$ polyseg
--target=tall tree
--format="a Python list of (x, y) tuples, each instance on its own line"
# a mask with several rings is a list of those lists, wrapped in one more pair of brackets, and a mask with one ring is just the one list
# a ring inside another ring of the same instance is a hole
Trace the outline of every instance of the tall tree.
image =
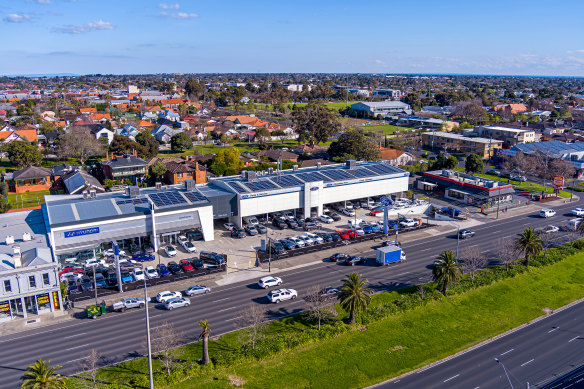
[(20, 378), (23, 382), (20, 388), (27, 389), (66, 389), (67, 387), (64, 377), (55, 373), (61, 366), (50, 367), (50, 361), (45, 362), (41, 358), (28, 367)]
[(6, 213), (11, 207), (8, 201), (8, 187), (7, 183), (1, 181), (0, 186), (0, 213)]
[(306, 139), (314, 140), (318, 143), (327, 141), (333, 135), (340, 130), (339, 114), (329, 109), (320, 101), (312, 100), (306, 106), (296, 108), (292, 114), (293, 119), (297, 132)]
[(208, 346), (209, 338), (211, 332), (211, 328), (207, 320), (201, 320), (199, 324), (202, 330), (201, 334), (199, 336), (199, 340), (203, 339), (203, 359), (202, 363), (205, 365), (208, 365), (210, 361), (209, 356)]
[(253, 350), (258, 340), (262, 335), (267, 319), (264, 308), (255, 303), (251, 303), (241, 311), (238, 319), (236, 320), (239, 327), (244, 329), (243, 331), (247, 336)]
[(484, 167), (482, 158), (478, 155), (474, 153), (472, 153), (466, 158), (465, 165), (465, 169), (467, 172), (474, 173), (482, 173)]
[(62, 135), (57, 138), (57, 155), (62, 158), (75, 158), (83, 165), (88, 158), (92, 155), (103, 155), (104, 149), (103, 145), (92, 135), (81, 129), (71, 129), (71, 132)]
[(481, 269), (488, 264), (488, 259), (481, 251), (480, 246), (473, 245), (463, 249), (461, 255), (461, 259), (465, 270), (471, 274), (471, 280), (474, 284), (475, 272)]
[(38, 165), (42, 160), (42, 154), (40, 150), (35, 146), (28, 142), (22, 141), (14, 141), (3, 147), (4, 151), (8, 152), (8, 157), (11, 163), (19, 168), (26, 167), (33, 165)]
[(205, 84), (202, 83), (191, 78), (189, 78), (186, 83), (185, 86), (185, 91), (189, 99), (193, 100), (194, 99), (198, 99), (202, 95), (206, 88)]
[(316, 320), (318, 331), (321, 331), (321, 322), (334, 315), (336, 312), (330, 298), (322, 293), (322, 288), (318, 286), (315, 286), (308, 289), (305, 299), (307, 306), (306, 316), (310, 319)]
[(168, 377), (170, 376), (175, 359), (173, 355), (173, 349), (179, 346), (182, 339), (182, 335), (176, 331), (172, 323), (164, 322), (163, 324), (154, 328), (152, 332), (152, 353), (156, 354), (160, 354), (160, 358), (165, 368)]
[(130, 138), (126, 136), (116, 134), (113, 139), (109, 146), (109, 152), (117, 154), (131, 154), (135, 151), (138, 152), (142, 150), (142, 146), (138, 143), (134, 141)]
[(159, 142), (151, 135), (149, 131), (145, 130), (135, 136), (136, 142), (142, 146), (138, 153), (141, 157), (148, 159), (157, 155), (159, 151)]
[(369, 280), (362, 278), (358, 273), (351, 273), (344, 279), (338, 298), (344, 310), (348, 311), (350, 315), (349, 322), (351, 324), (355, 323), (356, 313), (360, 312), (365, 310), (371, 301), (370, 294), (373, 292), (365, 286)]
[(511, 238), (499, 238), (497, 242), (496, 255), (500, 263), (505, 264), (507, 272), (509, 269), (509, 264), (513, 262), (516, 259), (517, 251), (515, 247), (514, 240)]
[(166, 166), (162, 161), (158, 160), (150, 165), (149, 169), (149, 173), (153, 176), (155, 180), (159, 180), (166, 172), (167, 170)]
[(373, 139), (364, 135), (363, 131), (356, 129), (348, 129), (339, 136), (338, 140), (333, 142), (329, 148), (328, 153), (332, 157), (338, 162), (344, 162), (338, 159), (342, 159), (346, 155), (352, 156), (356, 159), (374, 161), (379, 159), (380, 155), (380, 151)]
[(177, 152), (181, 153), (193, 147), (193, 142), (189, 135), (184, 132), (179, 133), (172, 136), (170, 141), (171, 145), (171, 149), (173, 152)]
[(454, 286), (456, 282), (460, 279), (462, 275), (461, 264), (456, 261), (456, 257), (452, 251), (446, 251), (441, 253), (433, 265), (432, 272), (433, 279), (441, 289), (444, 294), (446, 294), (447, 290), (451, 285)]
[(539, 234), (531, 227), (526, 227), (522, 233), (518, 234), (515, 240), (515, 247), (517, 251), (523, 254), (525, 260), (524, 261), (525, 266), (528, 267), (530, 260), (535, 258), (543, 249), (543, 242)]

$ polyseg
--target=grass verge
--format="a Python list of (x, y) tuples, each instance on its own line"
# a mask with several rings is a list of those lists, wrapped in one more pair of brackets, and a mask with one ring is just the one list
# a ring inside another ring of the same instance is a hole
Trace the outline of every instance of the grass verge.
[(49, 195), (51, 191), (45, 190), (47, 191), (40, 191), (21, 193), (17, 194), (11, 193), (8, 194), (8, 201), (11, 206), (11, 209), (15, 209), (31, 207), (38, 206), (45, 203), (44, 196)]

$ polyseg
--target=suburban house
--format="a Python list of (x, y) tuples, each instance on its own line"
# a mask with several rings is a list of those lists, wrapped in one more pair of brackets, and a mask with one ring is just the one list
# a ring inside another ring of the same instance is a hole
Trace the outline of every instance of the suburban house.
[(366, 117), (381, 117), (392, 116), (400, 114), (404, 114), (411, 115), (413, 112), (409, 104), (404, 103), (400, 101), (386, 101), (384, 102), (360, 102), (351, 105), (351, 112), (357, 116)]
[(168, 126), (169, 125), (161, 125), (152, 130), (151, 133), (154, 136), (157, 141), (165, 143), (169, 143), (172, 136), (181, 132), (183, 132), (182, 130), (173, 128)]
[(0, 142), (7, 143), (19, 140), (24, 141), (33, 142), (38, 140), (37, 135), (37, 131), (34, 126), (28, 127), (22, 126), (17, 129), (7, 125), (0, 130)]
[(279, 149), (274, 149), (272, 150), (261, 150), (252, 154), (259, 158), (264, 157), (268, 158), (272, 162), (282, 161), (286, 160), (296, 162), (298, 161), (298, 155), (294, 153), (287, 151)]
[(384, 97), (397, 99), (401, 98), (404, 94), (401, 90), (389, 89), (378, 89), (373, 92), (373, 95), (378, 96), (382, 96)]
[(110, 160), (103, 161), (101, 162), (103, 174), (105, 179), (119, 180), (122, 181), (127, 179), (135, 183), (137, 183), (143, 180), (147, 173), (147, 167), (148, 163), (135, 155), (126, 155), (124, 156), (117, 156)]
[(389, 163), (394, 166), (400, 166), (415, 162), (415, 157), (409, 153), (397, 149), (380, 147), (380, 161)]
[(301, 144), (297, 146), (295, 146), (291, 151), (297, 154), (303, 154), (310, 155), (319, 152), (323, 151), (323, 149), (319, 146), (315, 144), (314, 145), (308, 144)]
[(328, 165), (333, 164), (335, 163), (322, 159), (306, 159), (308, 160), (303, 160), (300, 165), (301, 168), (310, 167), (314, 167)]
[(69, 172), (60, 178), (65, 189), (67, 193), (72, 194), (77, 194), (81, 193), (85, 191), (94, 191), (97, 193), (104, 193), (105, 189), (96, 178), (87, 172), (83, 170), (79, 169), (74, 170)]
[(108, 140), (107, 141), (109, 145), (113, 140), (115, 133), (107, 128), (99, 124), (90, 124), (88, 125), (81, 125), (81, 127), (87, 128), (91, 134), (95, 136), (98, 140), (103, 138)]
[(207, 183), (206, 172), (206, 168), (195, 161), (187, 160), (181, 161), (170, 161), (165, 163), (167, 170), (165, 174), (165, 182), (172, 185), (181, 183), (187, 180), (194, 180), (198, 184)]
[(494, 155), (497, 149), (502, 149), (503, 141), (494, 139), (489, 139), (477, 137), (467, 137), (462, 135), (445, 132), (437, 131), (435, 132), (428, 132), (422, 133), (422, 142), (423, 146), (435, 149), (466, 154), (474, 153), (477, 154), (483, 158), (489, 158)]
[(501, 104), (494, 107), (494, 111), (498, 112), (498, 113), (502, 112), (506, 112), (510, 114), (515, 114), (528, 111), (527, 107), (523, 104), (519, 103), (520, 104)]
[(40, 191), (49, 190), (51, 186), (52, 169), (43, 167), (33, 166), (29, 166), (29, 167), (16, 171), (12, 173), (12, 178), (8, 180), (9, 192), (22, 193)]

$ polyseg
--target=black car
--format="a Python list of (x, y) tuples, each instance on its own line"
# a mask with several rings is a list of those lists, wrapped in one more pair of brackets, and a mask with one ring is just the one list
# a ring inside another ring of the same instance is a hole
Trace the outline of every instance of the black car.
[(303, 227), (304, 230), (306, 231), (315, 230), (319, 228), (318, 224), (313, 222), (307, 222)]
[(202, 260), (195, 258), (194, 258), (190, 261), (194, 269), (200, 269), (204, 268), (204, 264)]
[(94, 289), (92, 279), (88, 277), (84, 277), (80, 280), (79, 285), (80, 285), (83, 292), (87, 292), (95, 290)]
[(460, 239), (465, 239), (470, 237), (474, 237), (475, 233), (474, 231), (467, 229), (461, 229), (458, 234)]
[(354, 266), (365, 262), (365, 258), (364, 257), (356, 256), (350, 256), (349, 258), (345, 259), (344, 264), (347, 265)]
[(487, 170), (486, 173), (487, 174), (498, 176), (502, 173), (495, 169), (489, 169), (491, 170)]
[(214, 264), (215, 265), (221, 265), (225, 262), (225, 258), (222, 255), (215, 252), (207, 251), (201, 251), (199, 255), (200, 259), (204, 262), (210, 262)]
[(295, 220), (298, 226), (298, 227), (302, 228), (304, 226), (305, 222), (303, 218), (299, 217), (298, 216)]
[(272, 223), (274, 227), (277, 227), (281, 229), (287, 229), (288, 227), (287, 223), (282, 219), (274, 219)]
[(115, 271), (109, 271), (107, 274), (107, 282), (109, 286), (116, 286), (118, 282), (117, 277), (117, 275)]
[(178, 274), (182, 272), (182, 269), (179, 264), (173, 261), (172, 261), (167, 264), (167, 266), (168, 270), (173, 274)]
[(289, 227), (289, 228), (294, 229), (299, 227), (298, 224), (295, 220), (286, 220), (286, 222)]
[(76, 294), (80, 292), (80, 291), (77, 284), (75, 280), (69, 280), (68, 287), (68, 293), (71, 294)]
[(329, 261), (336, 262), (340, 261), (344, 261), (350, 257), (346, 254), (342, 253), (336, 253), (329, 257)]
[(257, 230), (260, 234), (265, 234), (267, 233), (267, 229), (264, 225), (260, 224), (259, 224), (255, 226)]
[(296, 244), (293, 242), (286, 239), (283, 239), (279, 241), (284, 247), (287, 250), (292, 250), (296, 248)]
[(329, 215), (334, 221), (339, 221), (341, 220), (341, 216), (337, 213), (333, 213)]
[(284, 248), (283, 244), (277, 241), (273, 241), (271, 244), (272, 252), (276, 254), (280, 254), (285, 252), (285, 248)]
[(107, 288), (107, 283), (105, 278), (102, 273), (97, 273), (95, 277), (95, 282), (97, 287), (100, 288)]
[(338, 234), (334, 233), (330, 233), (329, 236), (331, 237), (331, 241), (333, 242), (337, 242), (341, 240), (340, 236)]
[(318, 220), (316, 218), (310, 217), (305, 219), (305, 223), (318, 223)]
[(323, 240), (325, 242), (332, 242), (333, 239), (330, 234), (326, 233), (322, 232), (324, 233), (317, 233), (316, 235), (320, 236)]
[(236, 227), (234, 227), (230, 232), (232, 237), (237, 238), (243, 238), (247, 236), (247, 235), (244, 229)]

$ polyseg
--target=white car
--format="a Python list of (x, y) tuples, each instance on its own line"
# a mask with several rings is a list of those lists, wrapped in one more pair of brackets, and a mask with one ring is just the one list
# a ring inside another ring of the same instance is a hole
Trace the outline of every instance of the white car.
[(349, 201), (347, 202), (345, 202), (345, 208), (351, 210), (354, 208), (352, 203)]
[(282, 301), (293, 299), (297, 298), (297, 294), (296, 290), (290, 289), (277, 289), (269, 292), (267, 296), (268, 300), (273, 303), (278, 303)]
[(70, 258), (66, 258), (64, 261), (65, 264), (76, 264), (77, 260), (77, 258), (75, 257), (68, 257)]
[(544, 209), (540, 210), (539, 216), (545, 218), (551, 217), (555, 215), (556, 215), (556, 211), (555, 211), (551, 209)]
[(85, 265), (85, 267), (92, 267), (101, 266), (108, 267), (104, 260), (98, 260), (94, 258), (92, 259), (90, 259), (86, 260)]
[(144, 272), (139, 268), (134, 268), (132, 272), (132, 275), (135, 281), (143, 281), (145, 278)]
[(307, 237), (311, 239), (314, 243), (315, 244), (320, 244), (324, 243), (324, 239), (321, 237), (315, 234), (309, 232), (306, 232), (302, 233), (303, 238), (304, 237)]
[(541, 232), (546, 234), (549, 233), (555, 233), (560, 231), (559, 227), (551, 225), (549, 225), (547, 226), (542, 228), (541, 231)]
[(301, 236), (303, 235), (299, 236), (298, 235), (298, 239), (302, 240), (305, 244), (306, 246), (310, 246), (315, 244), (315, 241), (311, 238), (307, 236)]
[(319, 220), (323, 222), (323, 223), (330, 224), (334, 222), (334, 221), (330, 216), (326, 215), (321, 215), (319, 218)]
[(180, 235), (179, 237), (178, 235), (177, 242), (182, 245), (183, 243), (188, 241), (187, 237), (183, 235)]
[(156, 301), (160, 303), (163, 303), (170, 299), (175, 298), (181, 298), (182, 294), (179, 292), (163, 291), (165, 292), (160, 292), (156, 297)]
[(303, 240), (296, 237), (289, 237), (288, 240), (294, 242), (298, 248), (305, 247), (306, 245), (307, 244)]
[(353, 230), (360, 236), (365, 234), (364, 230), (360, 227), (354, 227)]
[(572, 215), (577, 216), (579, 217), (584, 216), (584, 208), (577, 208), (571, 211)]
[(185, 297), (180, 297), (176, 298), (172, 298), (166, 301), (164, 305), (165, 309), (170, 310), (177, 308), (188, 306), (190, 305), (190, 299), (189, 299)]
[(339, 211), (343, 214), (347, 216), (353, 217), (355, 216), (355, 212), (352, 210), (347, 208), (343, 208)]
[(357, 227), (363, 223), (363, 220), (361, 219), (349, 219), (348, 221), (348, 225), (351, 227)]
[[(102, 256), (114, 256), (115, 254), (113, 247), (112, 249), (105, 250), (102, 254), (104, 255)], [(119, 255), (126, 255), (126, 252), (123, 250), (119, 250)]]
[(177, 252), (175, 248), (171, 245), (166, 245), (164, 248), (164, 250), (167, 256), (172, 257), (176, 256), (177, 254)]
[(226, 223), (224, 225), (223, 223), (223, 227), (228, 231), (232, 231), (231, 230), (236, 227), (235, 226), (233, 223)]
[(147, 266), (144, 271), (146, 275), (149, 279), (152, 279), (159, 278), (159, 275), (157, 270), (152, 266)]
[(187, 240), (188, 241), (182, 242), (181, 243), (182, 247), (189, 253), (196, 252), (196, 249), (195, 245), (191, 242)]
[(201, 294), (205, 294), (211, 291), (211, 289), (207, 286), (198, 285), (194, 285), (189, 287), (184, 291), (185, 295), (190, 296)]
[(283, 217), (287, 220), (295, 220), (295, 218), (293, 212), (288, 211), (283, 213)]
[(278, 277), (266, 276), (268, 277), (263, 277), (258, 281), (258, 285), (262, 288), (266, 289), (273, 286), (278, 286), (282, 284), (282, 279)]
[(415, 221), (416, 220), (409, 218), (407, 218), (400, 221), (399, 224), (402, 227), (414, 227), (419, 224)]

